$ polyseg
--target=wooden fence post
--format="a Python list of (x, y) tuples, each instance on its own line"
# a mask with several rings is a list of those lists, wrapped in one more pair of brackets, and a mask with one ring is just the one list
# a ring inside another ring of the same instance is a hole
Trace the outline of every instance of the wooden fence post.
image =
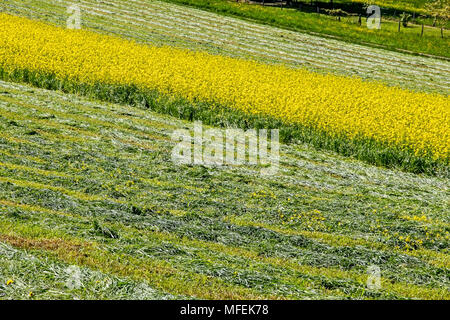
[(424, 32), (424, 25), (422, 22), (421, 38), (423, 36)]

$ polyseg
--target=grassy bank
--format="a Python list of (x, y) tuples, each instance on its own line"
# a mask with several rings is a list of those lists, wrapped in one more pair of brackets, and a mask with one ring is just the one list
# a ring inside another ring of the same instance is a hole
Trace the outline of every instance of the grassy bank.
[(406, 51), (417, 54), (427, 54), (450, 58), (450, 53), (448, 49), (450, 45), (446, 30), (442, 40), (440, 28), (426, 28), (423, 37), (421, 37), (421, 26), (413, 25), (407, 28), (402, 28), (398, 33), (398, 22), (384, 21), (380, 30), (369, 30), (365, 24), (365, 19), (363, 19), (362, 26), (358, 26), (358, 17), (343, 18), (339, 23), (334, 17), (302, 12), (296, 9), (285, 9), (263, 6), (220, 0), (163, 0), (168, 2), (186, 5), (226, 15), (248, 19), (262, 23), (292, 30), (309, 32), (336, 37), (345, 41), (385, 48), (391, 50)]
[[(370, 1), (370, 5), (376, 5), (383, 9), (383, 15), (390, 17), (397, 16), (404, 12), (412, 14), (415, 13), (416, 19), (420, 14), (422, 17), (431, 16), (432, 13), (425, 7), (427, 0), (374, 0)], [(311, 7), (317, 6), (317, 5), (322, 8), (339, 8), (350, 13), (364, 13), (367, 1), (363, 0), (334, 0), (332, 5), (330, 0), (314, 1), (312, 6), (310, 0), (293, 0), (294, 7), (296, 5), (302, 4), (302, 6)]]

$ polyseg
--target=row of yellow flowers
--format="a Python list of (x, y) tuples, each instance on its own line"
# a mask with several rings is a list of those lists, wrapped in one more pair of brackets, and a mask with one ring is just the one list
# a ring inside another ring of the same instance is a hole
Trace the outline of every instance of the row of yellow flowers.
[(81, 30), (69, 30), (6, 14), (0, 14), (0, 67), (7, 71), (18, 69), (51, 72), (62, 78), (68, 77), (83, 82), (101, 82), (119, 84), (133, 84), (145, 88), (156, 89), (164, 93), (179, 95), (187, 99), (219, 103), (247, 112), (273, 116), (289, 122), (310, 125), (332, 134), (344, 134), (350, 137), (361, 135), (381, 141), (412, 148), (419, 154), (431, 153), (434, 158), (448, 158), (450, 153), (450, 106), (448, 96), (412, 92), (398, 88), (388, 87), (382, 84), (365, 82), (359, 79), (317, 74), (304, 70), (297, 70), (254, 62), (167, 47), (153, 47), (114, 37)]

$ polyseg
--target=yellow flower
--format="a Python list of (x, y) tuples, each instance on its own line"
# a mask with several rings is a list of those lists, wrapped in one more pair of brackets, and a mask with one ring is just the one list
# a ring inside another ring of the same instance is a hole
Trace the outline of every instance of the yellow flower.
[(164, 94), (169, 94), (190, 100), (222, 105), (248, 113), (275, 117), (286, 122), (312, 127), (334, 136), (344, 136), (352, 139), (362, 137), (397, 146), (403, 149), (413, 149), (417, 155), (429, 155), (437, 159), (447, 159), (450, 155), (450, 102), (448, 96), (414, 92), (354, 78), (330, 75), (323, 75), (304, 70), (272, 65), (168, 47), (153, 47), (122, 39), (83, 30), (67, 30), (24, 18), (0, 13), (0, 68), (8, 73), (18, 70), (52, 73), (59, 79), (67, 79), (89, 84), (100, 82), (107, 84), (132, 85), (142, 89), (156, 90)]
[(6, 285), (10, 285), (14, 283), (14, 280), (10, 279), (8, 281), (7, 279)]

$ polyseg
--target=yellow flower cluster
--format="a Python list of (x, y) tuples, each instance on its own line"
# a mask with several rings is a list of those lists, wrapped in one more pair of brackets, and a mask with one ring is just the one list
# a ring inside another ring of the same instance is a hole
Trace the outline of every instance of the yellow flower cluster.
[(142, 88), (156, 89), (163, 93), (179, 95), (187, 99), (221, 104), (250, 113), (273, 116), (287, 122), (304, 124), (337, 135), (343, 134), (351, 138), (361, 136), (414, 149), (418, 155), (428, 154), (436, 158), (448, 158), (450, 153), (450, 106), (448, 96), (412, 92), (375, 83), (365, 82), (359, 79), (317, 74), (304, 70), (297, 70), (254, 62), (166, 47), (151, 47), (126, 40), (82, 30), (68, 30), (15, 16), (0, 13), (0, 67), (9, 72), (18, 68), (53, 73), (60, 77), (88, 83), (97, 82), (120, 84), (133, 84)]

